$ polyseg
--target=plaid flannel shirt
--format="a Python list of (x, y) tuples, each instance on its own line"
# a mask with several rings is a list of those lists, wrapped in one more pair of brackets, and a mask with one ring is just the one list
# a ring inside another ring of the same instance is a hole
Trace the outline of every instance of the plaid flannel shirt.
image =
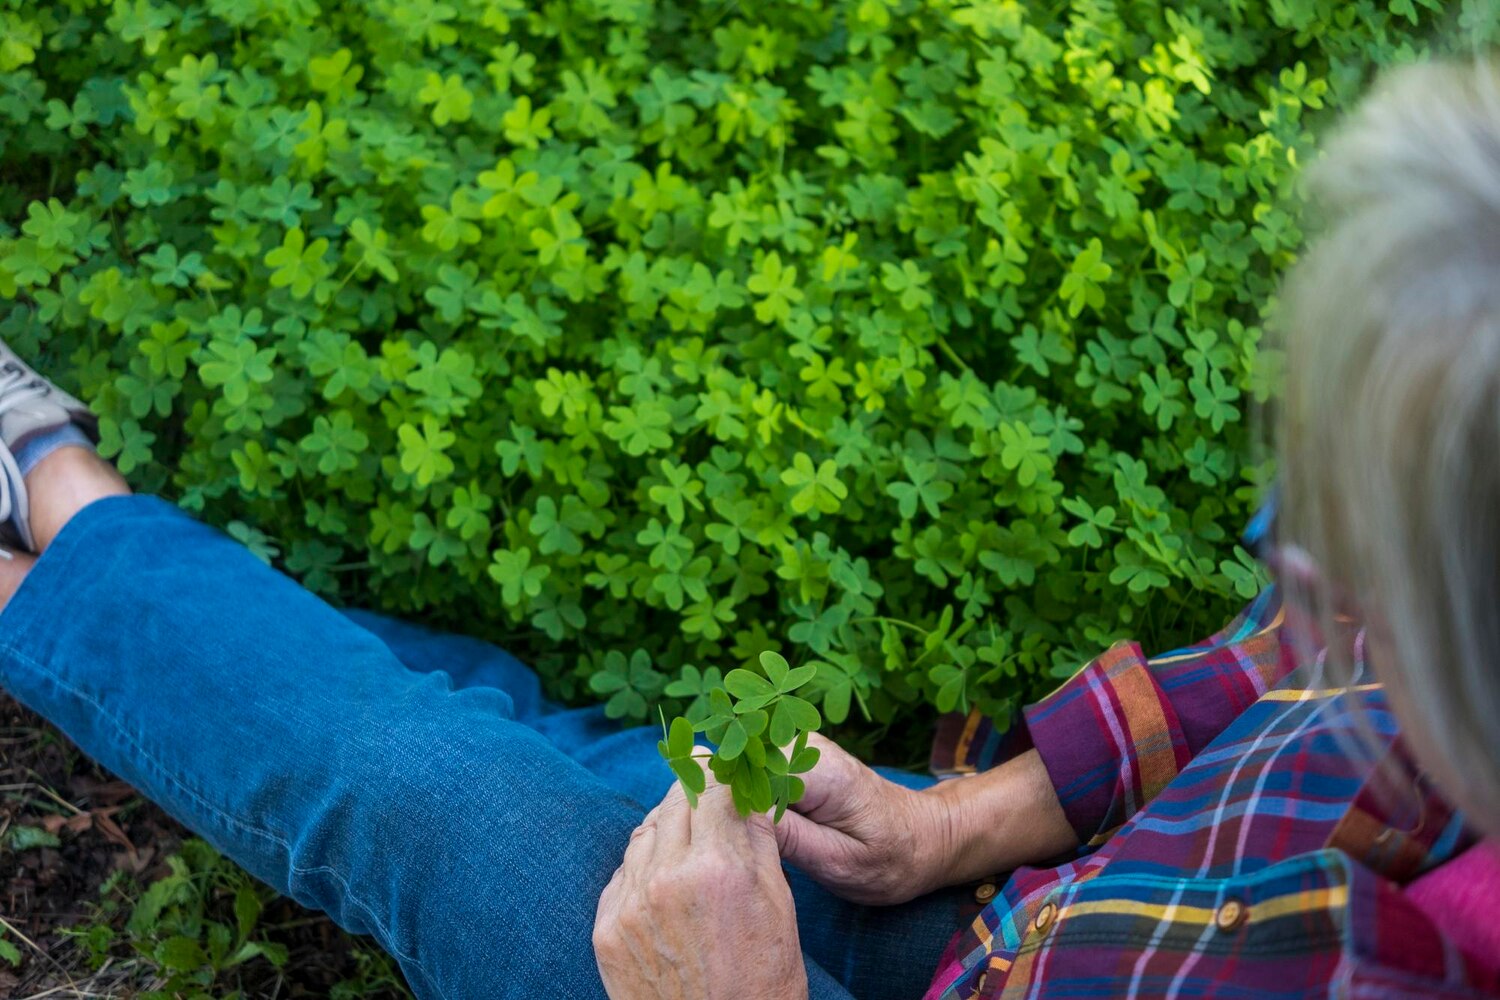
[[(1034, 745), (1084, 848), (1060, 865), (1017, 869), (1002, 886), (982, 885), (975, 899), (988, 900), (949, 946), (926, 998), (1293, 997), (1311, 996), (1465, 998), (1500, 995), (1496, 957), (1464, 955), (1402, 895), (1402, 883), (1464, 850), (1473, 840), (1460, 817), (1438, 797), (1401, 753), (1394, 721), (1376, 684), (1329, 690), (1310, 687), (1282, 640), (1280, 599), (1268, 589), (1222, 632), (1197, 645), (1148, 660), (1137, 644), (1116, 644), (1043, 701), (1026, 708), (1022, 724), (1003, 734), (978, 715), (945, 719), (934, 746), (934, 771), (955, 775), (982, 770)], [(1375, 754), (1348, 753), (1353, 741), (1373, 742)]]

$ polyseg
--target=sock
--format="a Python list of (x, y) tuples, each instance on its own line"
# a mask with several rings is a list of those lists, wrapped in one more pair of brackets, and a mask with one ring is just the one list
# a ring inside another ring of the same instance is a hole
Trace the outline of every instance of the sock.
[(40, 462), (59, 448), (69, 445), (78, 445), (93, 450), (94, 445), (90, 438), (79, 427), (72, 423), (68, 423), (57, 428), (35, 435), (23, 443), (13, 454), (22, 475), (27, 475)]

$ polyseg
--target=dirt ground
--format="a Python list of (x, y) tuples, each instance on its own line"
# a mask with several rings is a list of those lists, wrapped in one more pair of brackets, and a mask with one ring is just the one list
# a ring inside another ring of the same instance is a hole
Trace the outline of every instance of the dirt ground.
[[(0, 692), (0, 948), (7, 941), (20, 953), (19, 965), (0, 958), (0, 997), (26, 1000), (149, 996), (166, 986), (165, 996), (240, 996), (250, 998), (404, 996), (397, 972), (370, 942), (351, 938), (326, 919), (281, 898), (267, 904), (257, 923), (258, 933), (286, 949), (286, 960), (279, 969), (265, 959), (243, 962), (227, 977), (212, 978), (199, 993), (172, 985), (124, 928), (140, 890), (171, 873), (166, 859), (180, 848), (188, 832), (126, 785), (95, 765), (45, 722)], [(110, 928), (94, 932), (112, 943), (102, 951), (68, 929)]]

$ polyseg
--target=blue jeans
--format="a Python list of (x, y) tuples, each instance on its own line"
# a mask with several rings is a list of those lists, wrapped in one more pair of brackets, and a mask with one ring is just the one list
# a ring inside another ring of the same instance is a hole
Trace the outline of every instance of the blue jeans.
[[(603, 997), (590, 942), (597, 897), (621, 859), (630, 832), (671, 785), (651, 728), (621, 729), (597, 708), (565, 709), (544, 700), (535, 675), (512, 656), (480, 641), (435, 633), (370, 614), (338, 612), (222, 535), (152, 497), (116, 497), (90, 504), (63, 529), (0, 616), (0, 683), (93, 756), (261, 880), (355, 933), (370, 935), (397, 959), (418, 998)], [(952, 889), (894, 908), (847, 904), (790, 871), (813, 997), (909, 998), (920, 996), (950, 935), (974, 909), (965, 890)], [(931, 780), (891, 771), (909, 785)]]

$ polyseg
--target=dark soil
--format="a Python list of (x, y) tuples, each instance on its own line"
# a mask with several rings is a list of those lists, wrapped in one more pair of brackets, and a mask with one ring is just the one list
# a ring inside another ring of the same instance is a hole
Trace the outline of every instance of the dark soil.
[[(128, 872), (141, 887), (168, 873), (165, 861), (189, 834), (179, 824), (84, 756), (47, 723), (0, 692), (0, 921), (0, 936), (22, 951), (19, 967), (0, 961), (0, 997), (18, 999), (132, 997), (155, 987), (149, 963), (132, 960), (129, 950), (93, 969), (82, 946), (63, 929), (100, 922), (123, 925), (130, 902), (113, 915), (100, 913), (100, 888), (114, 872)], [(247, 998), (326, 997), (336, 984), (366, 983), (374, 944), (347, 936), (326, 918), (279, 899), (264, 912), (260, 925), (289, 951), (289, 961), (279, 971), (263, 961), (244, 965), (237, 984)], [(17, 850), (10, 846), (17, 827), (39, 828), (58, 837), (60, 846)], [(355, 995), (393, 997), (402, 995), (385, 987), (370, 991), (358, 988)]]

